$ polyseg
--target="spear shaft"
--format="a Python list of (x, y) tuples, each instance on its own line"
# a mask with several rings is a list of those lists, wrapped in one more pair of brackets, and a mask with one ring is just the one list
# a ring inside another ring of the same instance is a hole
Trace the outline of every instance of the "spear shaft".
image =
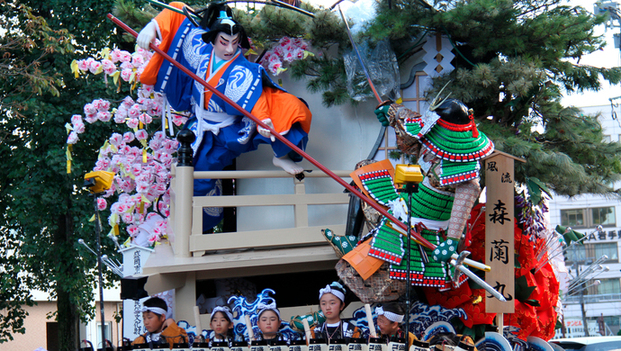
[[(418, 243), (433, 251), (437, 247), (418, 233), (410, 228), (404, 223), (393, 216), (384, 208), (377, 203), (371, 200), (333, 172), (324, 166), (272, 128), (264, 123), (255, 116), (241, 107), (225, 95), (213, 87), (200, 77), (175, 60), (162, 50), (151, 43), (150, 48), (160, 55), (214, 94), (236, 109), (242, 114), (252, 120), (260, 126), (270, 131), (272, 135), (310, 162), (353, 194), (368, 204), (396, 225), (406, 231), (410, 233), (412, 238)], [(135, 37), (139, 34), (120, 20), (111, 14), (106, 17), (112, 21), (124, 30)]]

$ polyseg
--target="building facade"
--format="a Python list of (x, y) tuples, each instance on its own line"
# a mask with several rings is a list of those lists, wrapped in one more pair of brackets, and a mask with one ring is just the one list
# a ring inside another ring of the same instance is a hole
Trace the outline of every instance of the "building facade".
[[(582, 195), (569, 198), (570, 197), (556, 195), (549, 203), (549, 214), (552, 227), (559, 225), (569, 227), (578, 232), (586, 234), (584, 245), (574, 244), (565, 251), (565, 262), (569, 272), (570, 279), (574, 279), (563, 293), (562, 300), (564, 307), (565, 337), (585, 336), (585, 324), (589, 326), (589, 335), (618, 334), (621, 323), (621, 264), (619, 260), (619, 253), (621, 249), (621, 198), (613, 196)], [(585, 115), (597, 115), (604, 130), (605, 140), (609, 142), (621, 142), (621, 124), (615, 111), (619, 108), (609, 105), (585, 107), (581, 108)], [(563, 332), (560, 328), (557, 332), (557, 337), (563, 337)]]
[[(24, 323), (26, 334), (12, 334), (14, 340), (0, 344), (0, 351), (31, 351), (41, 348), (50, 351), (59, 351), (58, 324), (51, 315), (56, 312), (56, 301), (50, 299), (48, 294), (34, 291), (33, 298), (37, 303), (33, 306), (23, 306), (28, 313)], [(122, 306), (119, 289), (104, 290), (104, 299), (105, 327), (106, 339), (116, 346), (122, 338), (122, 322), (117, 322), (117, 317), (122, 314)], [(88, 340), (97, 348), (101, 348), (101, 329), (99, 296), (97, 292), (97, 302), (94, 302), (96, 309), (95, 319), (79, 324), (79, 340)], [(82, 347), (87, 346), (82, 343)]]

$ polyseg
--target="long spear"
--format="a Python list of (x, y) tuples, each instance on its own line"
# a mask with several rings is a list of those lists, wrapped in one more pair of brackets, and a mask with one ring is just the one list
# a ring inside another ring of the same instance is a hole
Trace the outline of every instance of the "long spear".
[[(151, 43), (150, 48), (209, 90), (228, 104), (237, 109), (240, 113), (249, 118), (262, 127), (270, 131), (272, 135), (303, 157), (352, 193), (368, 204), (403, 230), (409, 232), (415, 241), (420, 244), (431, 250), (435, 250), (436, 246), (424, 238), (417, 232), (406, 226), (406, 224), (396, 218), (385, 209), (375, 202), (370, 200), (363, 194), (313, 158), (305, 152), (278, 133), (255, 116), (241, 107), (236, 103), (219, 91), (214, 88), (203, 79), (179, 63), (162, 50)], [(138, 33), (110, 13), (106, 17), (124, 30), (135, 37), (137, 37)]]

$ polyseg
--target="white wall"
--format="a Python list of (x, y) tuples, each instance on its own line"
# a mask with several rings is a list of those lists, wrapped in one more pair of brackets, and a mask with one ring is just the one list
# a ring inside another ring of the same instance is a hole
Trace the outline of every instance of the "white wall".
[[(367, 157), (376, 139), (381, 126), (373, 112), (377, 104), (375, 100), (370, 100), (357, 106), (343, 105), (329, 108), (323, 107), (321, 94), (312, 94), (306, 90), (306, 82), (289, 80), (286, 72), (276, 78), (282, 78), (284, 88), (293, 94), (304, 99), (309, 104), (313, 117), (306, 153), (331, 170), (353, 170), (356, 163)], [(245, 221), (238, 221), (238, 231), (290, 227), (294, 226), (293, 207), (238, 207), (238, 217)], [(237, 193), (241, 195), (258, 194), (293, 194), (293, 180), (286, 178), (280, 179), (244, 179), (238, 181)], [(277, 169), (272, 163), (273, 152), (268, 145), (261, 145), (257, 151), (243, 154), (237, 158), (237, 170), (272, 170)], [(347, 206), (343, 205), (309, 206), (309, 226), (326, 225), (342, 223), (346, 217)], [(324, 179), (306, 178), (305, 183), (307, 193), (341, 192), (343, 187), (330, 178)], [(301, 164), (305, 169), (312, 169), (314, 173), (320, 170), (305, 159)]]

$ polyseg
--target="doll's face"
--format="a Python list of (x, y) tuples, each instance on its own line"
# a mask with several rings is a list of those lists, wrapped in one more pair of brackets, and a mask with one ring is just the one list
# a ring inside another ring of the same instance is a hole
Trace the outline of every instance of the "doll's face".
[(212, 330), (218, 335), (222, 335), (226, 336), (229, 329), (232, 328), (232, 324), (226, 317), (222, 312), (216, 312), (211, 319), (210, 325)]
[(239, 33), (234, 35), (230, 35), (223, 32), (219, 32), (213, 44), (215, 54), (218, 58), (229, 61), (235, 54), (238, 48), (239, 44)]
[(269, 310), (262, 313), (259, 317), (257, 324), (262, 333), (265, 338), (270, 338), (275, 336), (280, 326), (280, 319), (274, 311)]

